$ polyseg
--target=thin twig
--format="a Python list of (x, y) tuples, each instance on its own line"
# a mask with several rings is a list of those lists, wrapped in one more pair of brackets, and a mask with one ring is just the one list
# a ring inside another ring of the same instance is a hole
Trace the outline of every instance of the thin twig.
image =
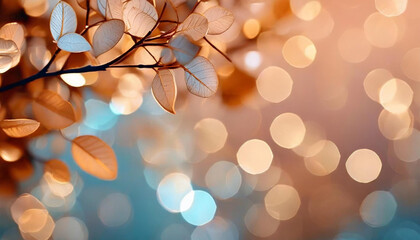
[(232, 62), (232, 60), (224, 53), (219, 49), (205, 37), (203, 39), (214, 49), (218, 52), (230, 62)]
[(90, 0), (87, 0), (86, 3), (86, 9), (87, 7), (86, 12), (87, 10), (86, 14), (85, 23), (85, 27), (86, 29), (89, 25), (89, 21), (90, 9)]
[[(57, 49), (53, 56), (43, 69), (37, 73), (29, 77), (5, 86), (0, 87), (0, 92), (3, 92), (19, 86), (23, 86), (24, 85), (40, 78), (56, 76), (63, 74), (72, 73), (83, 73), (101, 71), (105, 71), (109, 68), (133, 67), (138, 68), (151, 68), (158, 67), (158, 64), (148, 65), (114, 65), (121, 61), (127, 56), (135, 49), (142, 45), (144, 42), (152, 33), (157, 27), (162, 17), (167, 5), (166, 1), (165, 3), (160, 16), (153, 27), (142, 39), (137, 42), (129, 49), (121, 55), (110, 61), (104, 64), (96, 66), (92, 66), (90, 65), (78, 68), (62, 70), (51, 72), (47, 72), (49, 68), (54, 61), (56, 57), (61, 50)], [(89, 26), (83, 30), (81, 34), (86, 33), (88, 29), (93, 26)], [(144, 45), (150, 45), (150, 43)], [(99, 23), (93, 24), (95, 25)]]

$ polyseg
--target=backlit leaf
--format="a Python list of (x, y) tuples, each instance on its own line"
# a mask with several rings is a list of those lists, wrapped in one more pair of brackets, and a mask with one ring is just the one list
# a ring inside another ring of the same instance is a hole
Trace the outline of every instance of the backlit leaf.
[(120, 20), (114, 19), (106, 22), (100, 25), (96, 31), (93, 38), (93, 48), (94, 56), (96, 57), (108, 51), (114, 47), (119, 41), (122, 37), (124, 33), (124, 22)]
[(47, 161), (44, 166), (44, 171), (50, 173), (55, 180), (62, 182), (69, 182), (71, 178), (71, 175), (69, 170), (66, 164), (63, 162), (57, 159), (54, 159)]
[(80, 136), (76, 138), (72, 141), (72, 154), (75, 161), (80, 168), (86, 172), (100, 179), (107, 180), (113, 180), (117, 177), (118, 169), (117, 160), (113, 149), (100, 139), (94, 136), (87, 135), (85, 136)]
[(20, 51), (16, 44), (11, 40), (0, 39), (0, 56), (7, 56), (11, 58), (12, 58), (12, 63), (11, 67), (13, 67), (17, 65), (19, 63), (21, 54), (20, 55)]
[(51, 14), (50, 23), (50, 30), (53, 37), (55, 41), (57, 41), (64, 35), (68, 33), (74, 33), (77, 27), (77, 19), (76, 14), (71, 6), (67, 3), (63, 1), (59, 1), (53, 10)]
[(144, 37), (148, 32), (152, 30), (158, 18), (158, 15), (155, 8), (146, 0), (131, 0), (124, 5), (123, 14), (123, 18), (126, 25), (127, 31), (131, 34), (138, 37)]
[(152, 91), (155, 98), (160, 105), (166, 110), (171, 113), (175, 114), (174, 106), (177, 94), (177, 90), (176, 86), (175, 79), (172, 73), (169, 69), (163, 69), (159, 70), (154, 79), (152, 85)]
[(204, 57), (199, 56), (185, 66), (186, 70), (185, 74), (187, 87), (190, 92), (198, 96), (203, 97), (209, 97), (216, 93), (218, 86), (218, 81), (217, 74), (212, 64)]
[(34, 120), (30, 119), (5, 119), (0, 122), (0, 128), (9, 136), (15, 138), (19, 138), (27, 136), (31, 134), (36, 131), (39, 127), (40, 123)]
[(91, 50), (91, 47), (89, 43), (84, 37), (79, 34), (75, 33), (69, 33), (64, 35), (59, 39), (57, 44), (60, 49), (70, 52), (77, 53), (89, 51)]
[(186, 35), (180, 34), (174, 38), (173, 37), (169, 43), (169, 44), (173, 51), (176, 59), (179, 63), (184, 65), (190, 62), (193, 58), (197, 56), (198, 53), (201, 48), (190, 41)]
[(0, 38), (7, 40), (11, 40), (17, 45), (18, 49), (22, 51), (22, 47), (24, 46), (25, 40), (25, 31), (22, 25), (18, 23), (14, 22), (4, 25), (0, 30)]
[(209, 24), (207, 18), (202, 15), (198, 13), (193, 13), (187, 17), (179, 26), (179, 31), (190, 37), (192, 40), (197, 41), (204, 37), (207, 33), (209, 28)]
[(123, 20), (123, 1), (125, 0), (108, 0), (107, 2), (106, 15), (106, 19), (118, 19)]
[(100, 13), (104, 16), (106, 15), (107, 0), (97, 0), (98, 9)]
[(164, 48), (161, 52), (161, 62), (164, 64), (169, 64), (175, 61), (175, 57), (173, 51), (169, 48)]
[(61, 129), (69, 126), (75, 122), (75, 114), (72, 106), (69, 102), (64, 100), (61, 96), (54, 92), (49, 90), (44, 90), (35, 100), (32, 105), (34, 115), (37, 120), (43, 125), (47, 128), (52, 129)]
[(208, 19), (209, 25), (209, 29), (208, 34), (215, 35), (217, 35), (227, 31), (234, 21), (234, 17), (233, 13), (226, 9), (222, 7), (218, 6), (214, 6), (206, 11), (203, 15)]
[(13, 63), (13, 59), (9, 56), (0, 55), (0, 74), (5, 72), (7, 71), (11, 68)]

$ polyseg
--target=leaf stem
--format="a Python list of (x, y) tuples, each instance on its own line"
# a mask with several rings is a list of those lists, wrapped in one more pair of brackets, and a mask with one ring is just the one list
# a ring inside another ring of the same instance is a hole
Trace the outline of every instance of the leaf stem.
[(232, 60), (224, 53), (219, 49), (205, 37), (203, 39), (214, 49), (218, 52), (225, 58), (230, 62), (232, 62)]
[[(141, 39), (135, 43), (132, 47), (122, 54), (114, 59), (104, 64), (96, 66), (92, 66), (90, 65), (82, 67), (71, 69), (61, 70), (52, 72), (48, 72), (49, 67), (50, 67), (57, 56), (61, 49), (57, 49), (53, 56), (43, 69), (42, 69), (37, 73), (29, 77), (5, 86), (0, 87), (0, 92), (4, 92), (19, 86), (22, 86), (35, 80), (46, 77), (57, 76), (62, 74), (73, 73), (85, 73), (90, 72), (105, 71), (109, 68), (152, 68), (159, 67), (158, 63), (151, 65), (115, 65), (123, 60), (135, 49), (141, 46), (157, 27), (159, 24), (162, 18), (167, 5), (165, 1), (161, 14), (152, 29)], [(97, 24), (95, 24), (84, 29), (81, 34), (86, 33), (88, 29)], [(155, 45), (158, 43), (149, 43), (143, 45)], [(159, 45), (163, 45), (162, 43)]]

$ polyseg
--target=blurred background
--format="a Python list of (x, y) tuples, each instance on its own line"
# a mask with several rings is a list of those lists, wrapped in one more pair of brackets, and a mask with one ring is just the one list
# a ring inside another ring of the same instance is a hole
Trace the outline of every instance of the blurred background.
[[(64, 130), (63, 135), (53, 132), (31, 139), (28, 144), (32, 165), (23, 163), (15, 172), (16, 195), (2, 197), (0, 201), (0, 240), (21, 239), (18, 226), (13, 222), (10, 207), (19, 193), (29, 193), (41, 201), (54, 220), (43, 225), (55, 226), (51, 239), (161, 239), (224, 240), (247, 239), (320, 240), (420, 240), (420, 134), (419, 127), (420, 93), (420, 0), (220, 0), (219, 4), (235, 13), (235, 23), (227, 32), (209, 39), (232, 59), (232, 64), (205, 43), (199, 55), (207, 56), (218, 72), (220, 83), (217, 95), (206, 100), (187, 94), (185, 83), (179, 82), (179, 95), (176, 104), (177, 115), (171, 115), (160, 108), (149, 91), (154, 72), (118, 70), (89, 76), (91, 84), (81, 90), (85, 112), (84, 120)], [(22, 22), (32, 37), (27, 46), (28, 62), (34, 65), (52, 52), (53, 47), (41, 42), (49, 33), (46, 28), (51, 10), (57, 0), (31, 0), (9, 1), (1, 0), (0, 5), (0, 25), (13, 21)], [(98, 136), (113, 147), (118, 159), (118, 178), (113, 181), (101, 181), (80, 170), (71, 158), (70, 145), (64, 138), (88, 134)], [(71, 182), (57, 183), (44, 173), (43, 161), (61, 158), (71, 169)], [(44, 83), (65, 93), (66, 85), (60, 79)], [(139, 50), (133, 57), (133, 62), (147, 62), (152, 58)], [(202, 12), (218, 2), (207, 1), (200, 4), (196, 11)], [(180, 5), (181, 11), (191, 9), (195, 2), (189, 1)], [(9, 182), (2, 180), (3, 192)], [(77, 9), (76, 1), (68, 1)], [(79, 7), (80, 18), (85, 12)]]

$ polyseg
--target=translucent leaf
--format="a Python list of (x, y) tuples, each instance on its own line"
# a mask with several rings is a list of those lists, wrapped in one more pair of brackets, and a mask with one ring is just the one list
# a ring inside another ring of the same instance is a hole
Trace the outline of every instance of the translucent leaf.
[(127, 28), (127, 31), (131, 34), (138, 37), (144, 37), (154, 26), (158, 18), (158, 14), (152, 4), (145, 0), (133, 0), (128, 2), (124, 5), (123, 14), (123, 18)]
[(107, 2), (106, 15), (106, 19), (118, 19), (123, 20), (123, 0), (108, 0)]
[(37, 120), (43, 125), (47, 128), (52, 129), (60, 129), (65, 128), (69, 126), (75, 122), (75, 116), (74, 111), (72, 106), (69, 102), (64, 100), (61, 96), (54, 92), (49, 90), (44, 90), (35, 100), (32, 105), (34, 115)]
[(77, 53), (89, 51), (91, 50), (91, 47), (89, 43), (84, 37), (79, 34), (75, 33), (69, 33), (64, 35), (59, 39), (57, 44), (60, 49), (70, 52)]
[(177, 94), (177, 90), (176, 86), (175, 79), (171, 71), (167, 69), (159, 70), (154, 79), (152, 85), (152, 91), (155, 98), (160, 105), (166, 110), (171, 113), (175, 114), (174, 106), (175, 104)]
[(222, 33), (228, 30), (233, 23), (234, 21), (234, 17), (233, 13), (228, 10), (224, 8), (219, 6), (215, 6), (207, 10), (203, 15), (208, 19), (209, 25), (209, 29), (208, 34), (213, 35), (217, 35)]
[(100, 13), (104, 16), (106, 15), (107, 0), (97, 0), (98, 9)]
[(50, 23), (50, 30), (54, 40), (57, 41), (64, 35), (68, 33), (73, 33), (76, 31), (77, 25), (77, 19), (76, 14), (71, 6), (67, 3), (63, 1), (59, 1), (53, 10), (51, 14)]
[(120, 20), (114, 19), (106, 22), (100, 25), (96, 31), (93, 38), (93, 48), (94, 56), (96, 57), (108, 51), (114, 47), (118, 43), (122, 37), (124, 33), (124, 22)]
[(117, 160), (115, 155), (113, 149), (100, 139), (94, 136), (87, 135), (75, 138), (72, 142), (72, 154), (75, 161), (80, 168), (86, 172), (100, 179), (107, 180), (113, 180), (117, 177), (118, 169)]
[(47, 161), (44, 166), (44, 171), (50, 173), (55, 180), (62, 182), (69, 182), (71, 178), (71, 175), (69, 170), (66, 164), (63, 162), (57, 159), (54, 159)]
[[(20, 51), (16, 44), (11, 40), (0, 39), (0, 56), (7, 56), (11, 58), (12, 58), (12, 63), (11, 67), (13, 67), (17, 65), (19, 63), (21, 54), (20, 55)], [(5, 61), (7, 60), (2, 60)]]
[(0, 74), (5, 72), (9, 70), (12, 66), (13, 62), (13, 59), (9, 56), (0, 55)]
[(186, 64), (191, 61), (194, 57), (196, 57), (198, 53), (201, 48), (190, 41), (185, 35), (181, 34), (174, 38), (173, 37), (169, 43), (169, 44), (173, 51), (177, 61), (181, 64), (185, 65)]
[(0, 30), (0, 38), (7, 40), (11, 40), (17, 45), (18, 49), (22, 51), (22, 48), (25, 42), (25, 31), (22, 25), (18, 23), (14, 22), (4, 25)]
[(189, 36), (192, 40), (197, 41), (204, 37), (207, 33), (209, 28), (209, 24), (207, 18), (202, 15), (198, 13), (191, 13), (179, 26), (179, 32), (181, 32), (186, 35)]
[(30, 119), (5, 119), (0, 122), (0, 128), (9, 136), (15, 138), (19, 138), (27, 136), (31, 134), (36, 131), (39, 127), (40, 123), (34, 120)]
[(164, 48), (161, 52), (161, 62), (164, 64), (169, 64), (173, 62), (174, 62), (175, 58), (173, 51), (169, 48)]
[(212, 64), (204, 57), (199, 56), (185, 66), (186, 70), (185, 74), (187, 87), (190, 92), (198, 96), (203, 97), (209, 97), (216, 93), (218, 86), (218, 81), (217, 74)]

